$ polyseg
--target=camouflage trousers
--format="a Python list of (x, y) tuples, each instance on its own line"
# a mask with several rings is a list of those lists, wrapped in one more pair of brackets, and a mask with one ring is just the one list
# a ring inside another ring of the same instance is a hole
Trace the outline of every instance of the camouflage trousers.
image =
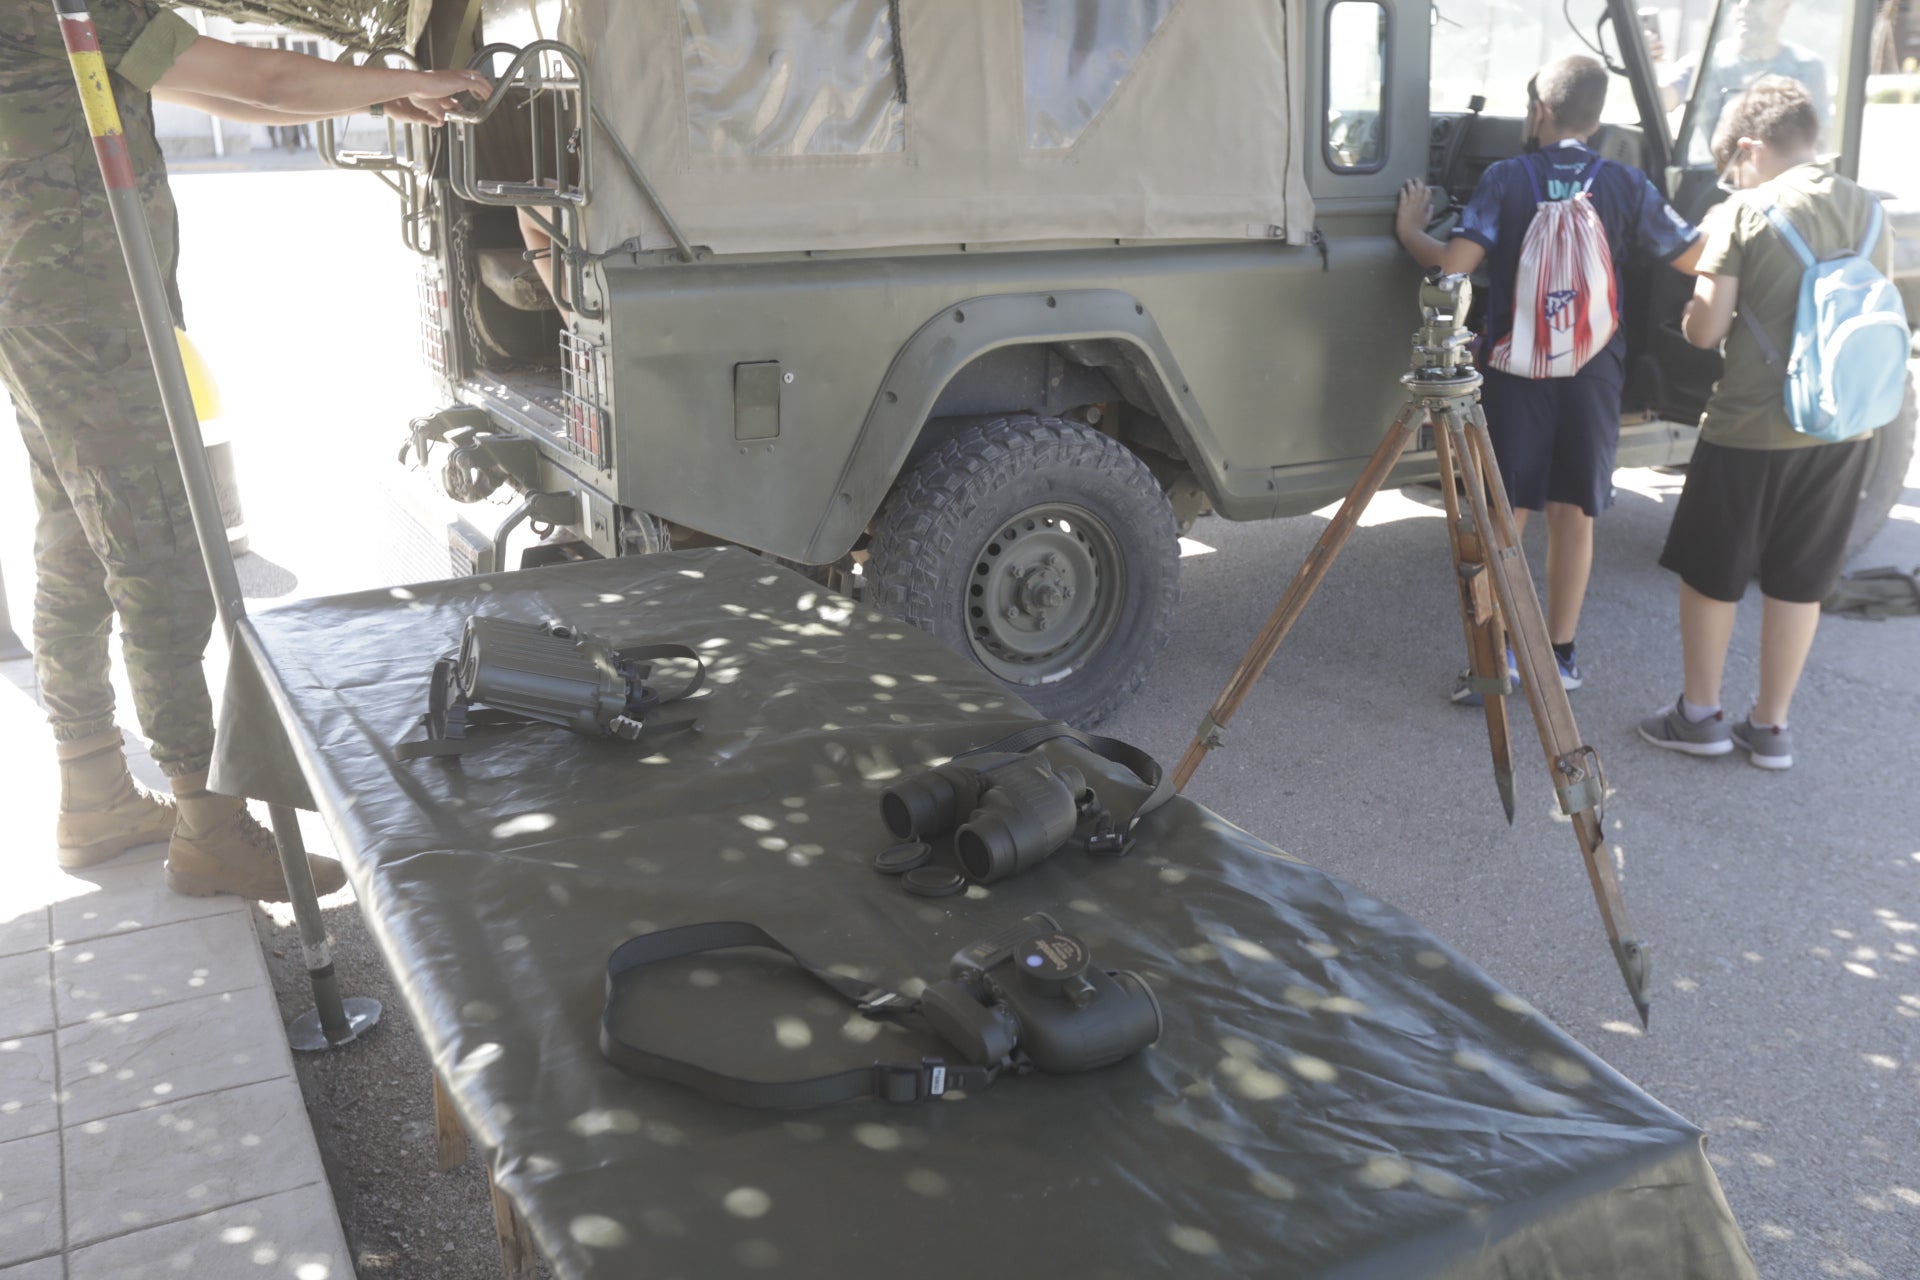
[(114, 725), (114, 695), (109, 676), (109, 636), (116, 613), (135, 710), (155, 759), (168, 776), (203, 772), (210, 762), (214, 728), (202, 661), (215, 617), (212, 598), (142, 331), (73, 324), (0, 328), (0, 363), (29, 455), (38, 520), (34, 547), (38, 577), (33, 624), (36, 675), (57, 741), (70, 741), (104, 731)]

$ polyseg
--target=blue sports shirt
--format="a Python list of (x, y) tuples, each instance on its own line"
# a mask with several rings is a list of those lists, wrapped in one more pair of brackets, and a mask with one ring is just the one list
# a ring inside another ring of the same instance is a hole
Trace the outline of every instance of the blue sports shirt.
[[(1523, 166), (1534, 166), (1547, 199), (1565, 199), (1576, 191), (1584, 174), (1599, 156), (1580, 142), (1566, 142), (1533, 153), (1496, 162), (1485, 171), (1452, 234), (1479, 243), (1487, 252), (1486, 267), (1491, 283), (1481, 344), (1483, 350), (1505, 337), (1512, 327), (1520, 251), (1535, 210), (1534, 188)], [(1624, 164), (1603, 162), (1589, 192), (1613, 252), (1617, 290), (1620, 268), (1636, 247), (1661, 262), (1672, 261), (1698, 238), (1699, 232), (1672, 209), (1643, 173)], [(1617, 329), (1607, 349), (1618, 357), (1624, 350), (1624, 337)], [(1596, 358), (1582, 373), (1602, 363)]]

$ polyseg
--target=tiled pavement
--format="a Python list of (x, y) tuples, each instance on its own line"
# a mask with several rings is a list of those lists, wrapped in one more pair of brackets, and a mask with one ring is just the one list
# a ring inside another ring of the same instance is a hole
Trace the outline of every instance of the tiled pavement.
[[(0, 843), (0, 1280), (240, 1280), (348, 1280), (353, 1274), (247, 904), (234, 898), (184, 899), (163, 888), (159, 846), (138, 849), (107, 864), (66, 875), (54, 865), (52, 831), (58, 775), (24, 661), (0, 662), (0, 814), (9, 837)], [(153, 785), (161, 781), (149, 760), (135, 756), (135, 773)]]

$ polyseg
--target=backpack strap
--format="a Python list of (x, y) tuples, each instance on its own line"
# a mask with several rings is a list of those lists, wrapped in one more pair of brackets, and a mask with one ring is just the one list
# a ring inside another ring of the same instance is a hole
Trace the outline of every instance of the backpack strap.
[[(1756, 201), (1750, 204), (1767, 219), (1777, 234), (1802, 263), (1804, 269), (1813, 269), (1815, 260), (1808, 246), (1775, 201), (1769, 198), (1763, 203)], [(1787, 378), (1786, 362), (1777, 347), (1754, 319), (1750, 310), (1737, 306), (1737, 312), (1754, 340), (1768, 368), (1783, 381)]]
[(1884, 214), (1879, 198), (1869, 195), (1870, 209), (1866, 231), (1856, 251), (1857, 256), (1869, 260), (1880, 238), (1884, 225)]
[(1524, 155), (1519, 158), (1521, 166), (1526, 172), (1530, 188), (1536, 205), (1544, 203), (1546, 198), (1537, 167), (1531, 157)]
[(1788, 375), (1785, 361), (1779, 350), (1754, 319), (1751, 312), (1744, 308), (1736, 307), (1737, 312), (1757, 345), (1765, 362), (1770, 370), (1784, 382)]
[(1777, 233), (1806, 269), (1812, 269), (1816, 264), (1816, 259), (1807, 243), (1777, 203), (1770, 199), (1758, 209), (1767, 219)]

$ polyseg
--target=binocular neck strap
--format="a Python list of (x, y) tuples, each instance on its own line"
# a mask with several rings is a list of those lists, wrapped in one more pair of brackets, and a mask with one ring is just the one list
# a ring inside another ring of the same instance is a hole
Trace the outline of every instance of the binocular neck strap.
[(607, 962), (606, 997), (599, 1037), (601, 1054), (621, 1071), (637, 1078), (659, 1078), (689, 1087), (716, 1101), (765, 1109), (802, 1109), (867, 1098), (902, 1104), (924, 1102), (956, 1090), (982, 1088), (996, 1078), (996, 1069), (929, 1058), (915, 1063), (877, 1062), (820, 1077), (781, 1081), (750, 1080), (718, 1072), (644, 1048), (623, 1037), (613, 1028), (615, 999), (636, 980), (638, 969), (655, 962), (733, 948), (758, 947), (783, 953), (804, 972), (871, 1019), (900, 1019), (917, 1011), (919, 1002), (866, 982), (812, 966), (757, 925), (735, 921), (691, 925), (635, 936), (614, 949)]
[(1168, 801), (1175, 794), (1170, 778), (1158, 761), (1145, 751), (1121, 740), (1087, 733), (1059, 721), (1032, 725), (985, 746), (962, 753), (958, 760), (970, 755), (993, 753), (1017, 754), (1029, 751), (1048, 741), (1064, 739), (1074, 742), (1101, 757), (1128, 769), (1148, 787), (1148, 794), (1129, 815), (1114, 814), (1114, 823), (1122, 833), (1130, 831), (1142, 818)]

